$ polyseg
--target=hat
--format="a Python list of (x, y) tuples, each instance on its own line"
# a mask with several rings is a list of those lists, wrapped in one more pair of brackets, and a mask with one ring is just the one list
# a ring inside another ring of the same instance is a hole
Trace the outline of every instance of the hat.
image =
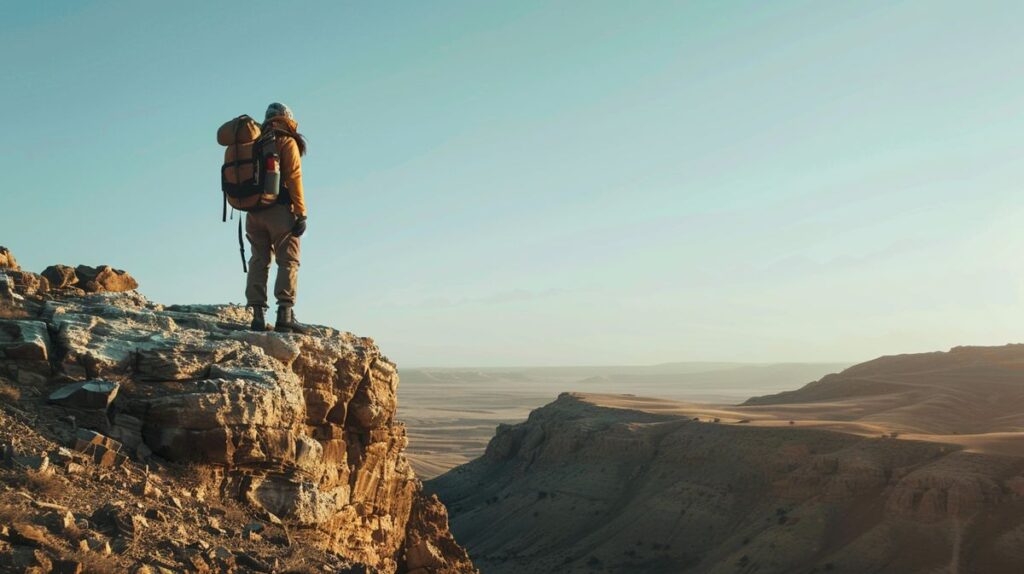
[(269, 105), (266, 111), (265, 120), (278, 116), (284, 116), (290, 119), (294, 119), (292, 112), (289, 107), (282, 103), (276, 102)]

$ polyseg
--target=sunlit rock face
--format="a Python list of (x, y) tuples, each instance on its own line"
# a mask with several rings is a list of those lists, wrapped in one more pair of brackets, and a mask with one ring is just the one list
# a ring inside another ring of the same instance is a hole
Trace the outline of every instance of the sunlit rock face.
[[(0, 318), (0, 374), (35, 385), (48, 394), (75, 382), (98, 381), (117, 384), (111, 403), (90, 401), (86, 410), (57, 392), (55, 400), (83, 425), (121, 442), (124, 453), (138, 460), (153, 458), (192, 465), (210, 479), (221, 496), (237, 499), (300, 529), (300, 536), (321, 547), (384, 572), (474, 572), (471, 562), (447, 530), (446, 510), (434, 497), (426, 497), (403, 452), (407, 444), (405, 427), (396, 419), (398, 372), (372, 340), (321, 326), (303, 335), (249, 331), (247, 309), (235, 306), (163, 306), (150, 302), (133, 290), (90, 294), (74, 289), (43, 295), (40, 290), (19, 288), (13, 311)], [(132, 288), (135, 281), (108, 268), (78, 268), (75, 282), (64, 267), (47, 272), (61, 287), (90, 282), (89, 290)], [(4, 250), (3, 261), (9, 272), (15, 259)]]

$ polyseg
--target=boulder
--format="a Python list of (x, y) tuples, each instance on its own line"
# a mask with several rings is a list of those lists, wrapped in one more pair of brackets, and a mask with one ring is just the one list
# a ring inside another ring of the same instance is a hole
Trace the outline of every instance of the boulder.
[(43, 294), (49, 291), (49, 281), (44, 277), (36, 273), (7, 269), (5, 273), (13, 284), (14, 290), (17, 294), (33, 296)]
[(0, 320), (0, 357), (21, 361), (47, 361), (49, 354), (49, 334), (46, 324), (40, 321), (26, 320)]
[(88, 429), (78, 428), (74, 441), (74, 449), (91, 456), (94, 462), (103, 467), (118, 467), (126, 461), (126, 457), (120, 453), (122, 446), (119, 442), (104, 435)]
[(93, 380), (66, 385), (52, 392), (48, 398), (50, 402), (64, 406), (81, 409), (105, 410), (115, 398), (120, 385), (115, 382), (99, 380)]
[(49, 362), (50, 350), (50, 340), (48, 328), (45, 322), (33, 320), (8, 320), (0, 319), (0, 372), (21, 383), (40, 386), (45, 384), (52, 370)]
[(9, 249), (3, 246), (0, 246), (0, 269), (5, 269), (15, 271), (21, 270), (15, 258)]
[(106, 265), (95, 267), (80, 265), (75, 268), (75, 274), (78, 279), (78, 286), (88, 293), (109, 292), (120, 292), (133, 290), (138, 287), (137, 281), (126, 272), (122, 270), (114, 269)]
[(0, 300), (4, 300), (8, 301), (17, 300), (21, 298), (16, 292), (12, 278), (8, 275), (8, 271), (0, 268)]
[(51, 289), (64, 289), (76, 285), (79, 281), (74, 268), (64, 265), (56, 264), (48, 267), (40, 274), (48, 280)]

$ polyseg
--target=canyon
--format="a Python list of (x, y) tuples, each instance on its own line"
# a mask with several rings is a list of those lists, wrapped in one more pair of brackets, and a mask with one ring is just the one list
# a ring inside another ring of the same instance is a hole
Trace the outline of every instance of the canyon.
[(1024, 560), (1024, 345), (959, 347), (948, 352), (886, 357), (854, 366), (791, 391), (752, 398), (738, 405), (691, 403), (618, 394), (565, 393), (518, 424), (500, 426), (481, 457), (426, 483), (450, 509), (452, 530), (485, 572), (701, 572), (798, 572), (983, 573), (1021, 572)]

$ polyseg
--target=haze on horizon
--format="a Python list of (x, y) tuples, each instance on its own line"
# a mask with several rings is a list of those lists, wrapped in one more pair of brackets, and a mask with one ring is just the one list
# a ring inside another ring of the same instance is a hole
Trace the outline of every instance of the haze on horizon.
[[(241, 113), (258, 114), (275, 99), (292, 106), (311, 147), (303, 165), (310, 213), (300, 278), (298, 317), (372, 336), (400, 366), (653, 364), (680, 361), (861, 361), (878, 355), (1020, 341), (1024, 316), (1022, 297), (1024, 98), (1024, 3), (1007, 1), (730, 2), (474, 2), (466, 1), (369, 3), (315, 1), (287, 10), (278, 2), (140, 4), (124, 1), (6, 4), (0, 27), (5, 135), (0, 141), (3, 228), (0, 238), (29, 270), (55, 263), (108, 263), (131, 271), (148, 297), (163, 302), (241, 302), (243, 284), (233, 223), (221, 224), (218, 176), (222, 155), (213, 134), (223, 121)], [(251, 29), (250, 50), (235, 33)]]

